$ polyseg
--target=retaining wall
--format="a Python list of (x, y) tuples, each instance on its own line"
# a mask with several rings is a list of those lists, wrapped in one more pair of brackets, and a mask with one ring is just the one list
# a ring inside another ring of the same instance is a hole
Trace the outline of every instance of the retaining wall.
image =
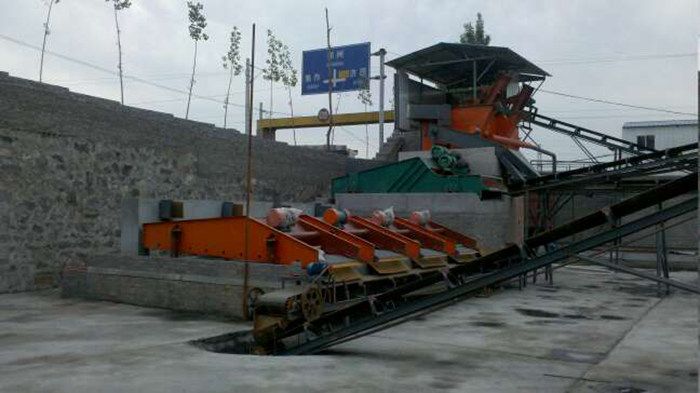
[[(246, 136), (234, 130), (223, 130), (212, 125), (176, 118), (168, 114), (122, 106), (117, 102), (70, 92), (64, 88), (12, 77), (0, 72), (0, 293), (35, 289), (56, 285), (64, 265), (84, 263), (87, 255), (103, 254), (118, 251), (120, 234), (120, 207), (124, 198), (189, 199), (208, 199), (240, 202), (244, 195)], [(254, 139), (253, 182), (255, 200), (286, 202), (309, 202), (328, 195), (330, 178), (376, 165), (376, 161), (358, 160), (334, 154), (257, 138)]]

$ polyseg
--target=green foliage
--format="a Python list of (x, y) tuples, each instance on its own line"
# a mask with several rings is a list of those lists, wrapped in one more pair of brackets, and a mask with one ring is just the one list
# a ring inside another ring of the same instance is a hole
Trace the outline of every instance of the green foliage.
[(191, 1), (187, 1), (188, 10), (188, 14), (190, 23), (189, 26), (189, 33), (192, 39), (196, 41), (203, 40), (208, 40), (208, 34), (204, 33), (204, 29), (207, 25), (206, 19), (203, 13), (203, 6), (200, 2), (195, 3)]
[(295, 87), (298, 81), (297, 75), (297, 71), (293, 66), (289, 49), (287, 45), (284, 45), (281, 52), (280, 59), (281, 64), (283, 72), (282, 76), (282, 80), (283, 84), (289, 87)]
[(281, 67), (280, 52), (283, 46), (283, 43), (275, 37), (271, 30), (267, 29), (267, 53), (266, 66), (262, 71), (264, 79), (277, 82), (281, 79), (282, 72)]
[(363, 85), (363, 89), (359, 90), (357, 98), (361, 103), (368, 106), (372, 106), (372, 95), (370, 90), (370, 86), (369, 79), (365, 79)]
[(296, 86), (298, 81), (297, 72), (292, 63), (289, 47), (274, 35), (272, 31), (267, 29), (267, 52), (268, 56), (266, 60), (266, 67), (263, 71), (263, 78), (270, 81), (277, 82), (281, 81), (285, 86), (290, 87)]
[(231, 69), (234, 75), (239, 75), (242, 70), (240, 47), (241, 38), (241, 34), (238, 28), (234, 26), (230, 34), (229, 41), (229, 47), (228, 51), (226, 55), (222, 56), (223, 66), (226, 69)]
[(491, 38), (489, 35), (485, 34), (484, 23), (481, 13), (477, 13), (477, 20), (475, 26), (470, 22), (463, 25), (464, 30), (460, 37), (460, 43), (467, 44), (489, 45)]
[[(107, 2), (112, 2), (115, 10), (119, 11), (120, 10), (129, 8), (131, 5), (131, 0), (104, 0)], [(59, 0), (55, 1), (58, 2), (58, 1)]]

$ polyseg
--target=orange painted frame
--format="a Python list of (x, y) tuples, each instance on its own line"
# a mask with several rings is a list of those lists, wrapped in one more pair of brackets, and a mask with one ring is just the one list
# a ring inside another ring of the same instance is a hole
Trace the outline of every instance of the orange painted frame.
[(217, 218), (175, 221), (143, 224), (143, 246), (148, 249), (168, 251), (174, 249), (172, 230), (178, 228), (180, 232), (177, 250), (183, 254), (207, 256), (235, 260), (245, 260), (245, 240), (246, 221), (249, 229), (248, 244), (248, 261), (289, 264), (299, 261), (302, 267), (318, 261), (319, 253), (317, 249), (297, 239), (271, 227), (262, 222), (252, 218), (240, 217)]
[(478, 250), (477, 241), (473, 238), (439, 224), (433, 221), (429, 221), (427, 226), (425, 228), (440, 234), (443, 236), (453, 239), (458, 243), (472, 249)]
[(424, 247), (444, 252), (450, 255), (457, 255), (456, 246), (456, 242), (448, 237), (434, 232), (413, 223), (408, 220), (397, 217), (394, 220), (394, 226), (399, 229), (408, 229), (412, 235), (417, 238)]
[(407, 256), (412, 259), (417, 260), (420, 256), (420, 250), (421, 246), (419, 242), (380, 226), (364, 218), (357, 216), (348, 216), (348, 223), (361, 228), (368, 229), (367, 240), (382, 248), (397, 252)]
[(357, 236), (344, 231), (317, 218), (307, 215), (299, 215), (298, 224), (318, 232), (324, 243), (322, 247), (325, 251), (339, 254), (354, 258), (366, 263), (373, 262), (375, 257), (375, 249), (373, 244)]

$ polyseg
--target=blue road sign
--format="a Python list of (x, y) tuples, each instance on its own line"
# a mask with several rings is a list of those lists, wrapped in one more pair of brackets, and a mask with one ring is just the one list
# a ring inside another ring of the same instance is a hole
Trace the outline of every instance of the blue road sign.
[[(331, 48), (332, 86), (333, 92), (360, 90), (369, 83), (370, 73), (370, 42), (365, 43), (333, 47)], [(303, 51), (302, 78), (302, 95), (328, 93), (328, 49)]]

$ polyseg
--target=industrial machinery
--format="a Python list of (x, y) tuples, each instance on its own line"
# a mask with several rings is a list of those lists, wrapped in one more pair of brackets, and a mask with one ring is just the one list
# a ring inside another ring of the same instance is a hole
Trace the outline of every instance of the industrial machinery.
[(468, 165), (459, 154), (439, 145), (434, 145), (430, 151), (430, 157), (416, 157), (354, 173), (333, 179), (331, 186), (331, 194), (342, 193), (405, 193), (440, 192), (473, 193), (482, 197), (486, 196), (491, 197), (507, 191), (506, 187), (501, 177), (476, 174), (470, 174)]
[[(515, 280), (522, 285), (542, 271), (551, 283), (553, 263), (566, 263), (580, 254), (609, 243), (618, 246), (626, 236), (697, 210), (697, 143), (661, 152), (541, 115), (534, 105), (535, 83), (541, 83), (549, 74), (506, 47), (440, 43), (386, 63), (396, 69), (394, 119), (398, 133), (406, 140), (403, 149), (421, 152), (413, 157), (333, 179), (331, 195), (361, 193), (473, 193), (484, 199), (505, 195), (524, 198), (524, 240), (487, 252), (471, 234), (463, 234), (433, 220), (429, 211), (419, 209), (399, 217), (391, 206), (373, 206), (373, 213), (360, 215), (332, 206), (318, 218), (291, 208), (274, 208), (262, 219), (241, 216), (151, 223), (143, 225), (143, 247), (152, 252), (167, 252), (260, 263), (297, 265), (306, 271), (295, 285), (251, 297), (253, 330), (198, 340), (197, 345), (216, 352), (286, 355), (310, 354), (401, 323), (461, 299)], [(564, 224), (555, 224), (552, 217), (563, 204), (561, 195), (550, 200), (550, 191), (604, 185), (613, 188), (625, 181), (638, 181), (639, 175), (655, 175), (677, 173), (675, 181), (657, 179), (634, 190), (638, 194)], [(570, 171), (556, 171), (556, 156), (534, 143), (530, 135), (532, 123), (570, 136), (580, 146), (580, 139), (614, 150), (616, 160)], [(502, 173), (485, 175), (469, 162), (471, 152), (453, 150), (487, 148)], [(538, 173), (518, 150), (528, 148), (553, 157), (552, 174)], [(699, 293), (700, 289), (671, 280), (666, 277), (646, 277), (660, 283)], [(628, 273), (622, 265), (604, 265)]]
[(396, 69), (395, 90), (395, 123), (397, 132), (415, 136), (406, 144), (405, 150), (429, 150), (435, 145), (452, 148), (488, 146), (494, 144), (516, 151), (521, 148), (532, 149), (545, 154), (553, 155), (533, 142), (530, 133), (532, 124), (570, 136), (585, 151), (579, 140), (583, 140), (606, 147), (616, 152), (616, 158), (622, 158), (621, 153), (638, 154), (653, 152), (653, 149), (545, 116), (539, 114), (533, 96), (549, 74), (509, 48), (466, 44), (440, 43), (395, 59), (386, 64)]
[[(617, 240), (696, 210), (698, 203), (697, 196), (691, 196), (657, 211), (648, 212), (648, 208), (672, 201), (683, 195), (696, 192), (698, 177), (696, 172), (652, 189), (548, 231), (529, 238), (521, 246), (512, 245), (462, 264), (451, 264), (443, 268), (429, 270), (419, 278), (370, 296), (347, 299), (319, 312), (317, 307), (310, 312), (288, 312), (296, 306), (273, 307), (277, 322), (267, 324), (257, 323), (252, 331), (214, 337), (198, 341), (197, 345), (213, 351), (224, 352), (288, 355), (312, 354), (341, 343), (394, 326), (484, 290), (515, 279), (523, 286), (529, 274), (536, 281), (538, 269), (545, 269), (545, 276), (551, 280), (551, 264), (558, 262), (564, 262), (580, 253)], [(643, 275), (643, 277), (700, 294), (700, 288), (651, 275)], [(268, 302), (264, 300), (256, 310), (256, 318), (267, 318)], [(417, 212), (410, 221), (417, 225), (426, 221), (424, 212)], [(387, 214), (378, 213), (373, 220), (386, 222)], [(290, 296), (277, 303), (294, 304), (295, 300)], [(569, 239), (567, 243), (559, 247), (553, 247), (556, 242)], [(597, 233), (580, 236), (593, 229), (599, 229)], [(610, 222), (619, 222), (624, 220), (624, 224), (610, 226)], [(313, 285), (323, 280), (322, 274)], [(283, 319), (278, 315), (292, 315)], [(631, 272), (620, 266), (620, 271)], [(327, 287), (318, 291), (330, 291)]]

